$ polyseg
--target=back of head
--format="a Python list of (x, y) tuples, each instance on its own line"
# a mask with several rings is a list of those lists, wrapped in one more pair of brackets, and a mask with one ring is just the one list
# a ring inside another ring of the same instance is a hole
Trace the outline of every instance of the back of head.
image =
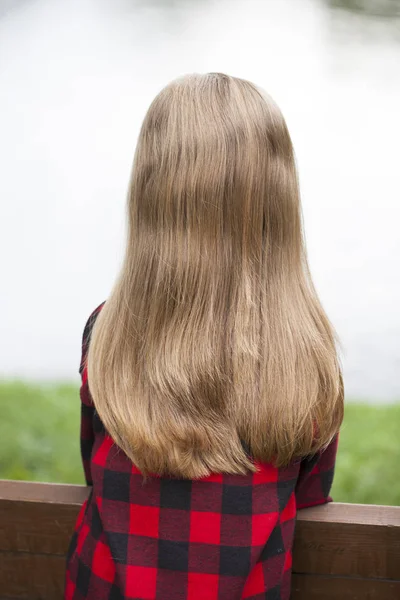
[(333, 332), (312, 285), (304, 249), (298, 184), (292, 143), (283, 116), (274, 102), (250, 82), (220, 74), (191, 75), (171, 83), (157, 96), (146, 115), (138, 141), (129, 194), (129, 232), (125, 259), (118, 281), (95, 326), (89, 354), (89, 382), (93, 400), (106, 429), (142, 472), (197, 478), (213, 472), (242, 473), (255, 468), (242, 446), (247, 446), (255, 459), (282, 465), (327, 445), (338, 430), (343, 414), (343, 391)]

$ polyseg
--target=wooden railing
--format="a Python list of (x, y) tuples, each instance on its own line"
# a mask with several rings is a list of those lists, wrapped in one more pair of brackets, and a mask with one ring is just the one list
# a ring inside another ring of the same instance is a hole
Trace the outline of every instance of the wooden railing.
[[(292, 590), (292, 600), (400, 600), (400, 508), (394, 507), (334, 504), (305, 510), (299, 512), (295, 539)], [(79, 486), (4, 481), (0, 481), (0, 600), (61, 600), (63, 595), (65, 555), (78, 511), (88, 492), (87, 488)]]

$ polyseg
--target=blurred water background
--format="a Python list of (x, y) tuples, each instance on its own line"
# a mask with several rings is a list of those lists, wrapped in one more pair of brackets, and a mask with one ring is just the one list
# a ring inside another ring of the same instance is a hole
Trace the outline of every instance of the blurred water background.
[(400, 105), (400, 1), (394, 0), (65, 0), (0, 0), (0, 245), (1, 267), (0, 321), (0, 376), (40, 380), (76, 380), (82, 329), (89, 312), (107, 296), (120, 263), (124, 242), (124, 206), (130, 168), (139, 127), (151, 99), (170, 79), (188, 72), (222, 71), (252, 80), (270, 92), (280, 105), (288, 121), (298, 158), (310, 263), (319, 293), (342, 341), (347, 397), (380, 402), (400, 398), (400, 179), (399, 175)]

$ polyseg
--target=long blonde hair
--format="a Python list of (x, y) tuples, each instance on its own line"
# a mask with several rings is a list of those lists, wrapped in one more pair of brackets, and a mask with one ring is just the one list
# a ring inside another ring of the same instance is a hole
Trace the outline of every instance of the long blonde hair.
[(129, 230), (125, 260), (116, 284), (95, 325), (88, 356), (89, 384), (94, 403), (107, 432), (143, 473), (166, 475), (197, 479), (212, 472), (240, 474), (255, 470), (254, 461), (272, 461), (279, 466), (325, 447), (337, 433), (343, 417), (343, 386), (333, 330), (317, 296), (309, 272), (303, 240), (299, 189), (293, 149), (287, 126), (277, 105), (253, 84), (224, 74), (190, 75), (169, 84), (153, 101), (143, 123), (136, 150), (128, 198)]

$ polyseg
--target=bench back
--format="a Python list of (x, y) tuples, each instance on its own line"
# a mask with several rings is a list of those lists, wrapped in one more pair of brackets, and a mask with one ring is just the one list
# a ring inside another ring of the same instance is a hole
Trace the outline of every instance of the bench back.
[[(400, 600), (400, 507), (394, 507), (334, 504), (304, 510), (299, 512), (295, 541), (291, 600)], [(0, 481), (0, 600), (62, 600), (63, 593), (66, 552), (79, 509), (88, 494), (88, 488), (82, 486), (62, 485), (8, 481)]]

